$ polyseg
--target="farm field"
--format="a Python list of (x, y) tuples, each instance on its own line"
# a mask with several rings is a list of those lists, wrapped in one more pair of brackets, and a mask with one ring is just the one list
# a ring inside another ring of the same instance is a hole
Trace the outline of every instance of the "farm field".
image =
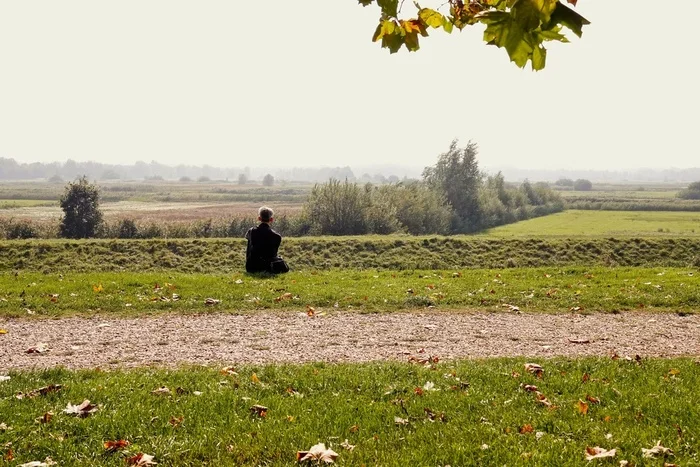
[(627, 237), (631, 236), (640, 237), (667, 236), (700, 237), (700, 212), (626, 211), (568, 210), (564, 212), (490, 229), (485, 235), (497, 237), (541, 237), (545, 236), (562, 237)]
[[(700, 457), (698, 433), (700, 372), (692, 359), (537, 359), (542, 371), (540, 377), (526, 370), (527, 358), (440, 362), (438, 356), (425, 356), (426, 364), (399, 363), (278, 365), (184, 369), (168, 371), (146, 368), (128, 371), (67, 371), (61, 369), (13, 373), (0, 386), (0, 454), (9, 465), (51, 459), (61, 465), (122, 465), (142, 453), (150, 456), (160, 465), (294, 465), (298, 454), (321, 442), (336, 453), (338, 465), (550, 465), (573, 466), (590, 465), (585, 456), (596, 447), (615, 451), (611, 464), (626, 460), (636, 465), (661, 465), (665, 460), (686, 466), (697, 465)], [(81, 417), (64, 413), (64, 408), (86, 401), (94, 405), (94, 411)], [(643, 451), (659, 444), (671, 450), (646, 458)]]

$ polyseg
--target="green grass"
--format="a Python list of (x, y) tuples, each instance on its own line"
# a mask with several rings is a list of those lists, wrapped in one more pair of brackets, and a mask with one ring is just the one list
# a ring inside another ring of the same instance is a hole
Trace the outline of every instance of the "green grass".
[[(414, 237), (393, 235), (389, 236), (327, 237), (284, 238), (280, 252), (294, 270), (357, 269), (382, 269), (386, 270), (542, 267), (587, 266), (614, 266), (677, 267), (700, 266), (699, 238), (519, 238), (497, 238), (484, 236)], [(244, 269), (244, 239), (181, 239), (177, 240), (99, 240), (81, 241), (59, 240), (30, 240), (0, 241), (0, 270), (40, 271), (45, 273), (115, 271), (167, 271), (209, 273), (232, 273)]]
[[(599, 465), (584, 460), (586, 447), (618, 448), (614, 465), (624, 458), (637, 465), (663, 465), (664, 459), (649, 460), (642, 457), (642, 448), (650, 448), (659, 440), (676, 454), (667, 460), (685, 466), (700, 465), (700, 370), (690, 359), (632, 361), (588, 358), (577, 360), (536, 360), (546, 370), (541, 380), (524, 370), (525, 359), (443, 362), (428, 367), (405, 363), (283, 365), (236, 368), (237, 375), (222, 374), (216, 369), (192, 368), (170, 371), (151, 369), (112, 372), (55, 370), (11, 373), (11, 380), (0, 383), (0, 421), (10, 428), (0, 431), (0, 458), (12, 449), (13, 464), (49, 458), (64, 466), (125, 465), (125, 458), (140, 451), (154, 456), (159, 465), (276, 466), (296, 464), (295, 454), (321, 441), (339, 453), (338, 465), (359, 466), (527, 465), (568, 466)], [(86, 399), (100, 406), (99, 411), (83, 419), (61, 413), (68, 403), (77, 404)], [(19, 401), (14, 395), (51, 384), (61, 384), (61, 391)], [(537, 403), (534, 394), (521, 389), (520, 384), (535, 385), (554, 407), (548, 408)], [(103, 446), (105, 440), (129, 440), (127, 451), (108, 453)], [(582, 414), (578, 404), (589, 396), (599, 399), (599, 404), (589, 403), (587, 414)], [(250, 412), (255, 403), (269, 408), (264, 418)], [(151, 391), (165, 385), (173, 394), (164, 396), (152, 395)], [(44, 425), (34, 420), (50, 411), (55, 415)], [(351, 452), (340, 446), (345, 439), (355, 447)], [(435, 390), (417, 392), (431, 381)], [(408, 420), (406, 425), (396, 425), (395, 417)], [(519, 433), (530, 424), (533, 432)], [(436, 414), (432, 422), (426, 410)]]
[(603, 237), (678, 236), (700, 238), (700, 212), (655, 212), (637, 211), (633, 212), (613, 211), (568, 210), (564, 212), (491, 229), (484, 235), (501, 237)]
[[(38, 273), (0, 274), (0, 316), (27, 316), (29, 309), (34, 316), (60, 316), (102, 313), (126, 315), (180, 312), (279, 310), (298, 310), (312, 305), (317, 311), (333, 312), (345, 310), (388, 311), (433, 307), (440, 309), (475, 309), (501, 311), (512, 305), (523, 311), (542, 312), (565, 312), (575, 307), (584, 312), (613, 312), (636, 309), (692, 313), (700, 308), (700, 274), (689, 269), (659, 268), (523, 268), (504, 270), (420, 271), (359, 271), (343, 270), (296, 272), (276, 277), (263, 277), (238, 273), (230, 274), (137, 273), (133, 272), (44, 274)], [(217, 306), (204, 306), (206, 297), (221, 300)], [(173, 301), (173, 293), (180, 297)]]
[(45, 200), (21, 199), (0, 199), (0, 210), (14, 209), (24, 207), (50, 206), (54, 206), (59, 203)]

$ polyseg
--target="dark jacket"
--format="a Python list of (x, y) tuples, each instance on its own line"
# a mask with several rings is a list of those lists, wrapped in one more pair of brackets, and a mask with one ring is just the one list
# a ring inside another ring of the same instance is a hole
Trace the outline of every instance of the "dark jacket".
[(248, 230), (245, 237), (248, 240), (246, 254), (246, 272), (257, 272), (268, 271), (270, 266), (270, 262), (278, 256), (278, 251), (281, 241), (281, 236), (271, 228), (269, 224), (265, 223), (261, 223), (258, 227), (254, 227)]

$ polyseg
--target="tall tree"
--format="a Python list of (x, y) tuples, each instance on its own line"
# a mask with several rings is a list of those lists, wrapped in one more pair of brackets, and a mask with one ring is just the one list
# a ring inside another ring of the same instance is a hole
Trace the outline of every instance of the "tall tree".
[(66, 186), (64, 194), (60, 197), (60, 206), (64, 212), (64, 216), (61, 222), (60, 229), (60, 233), (62, 237), (73, 238), (87, 238), (94, 237), (102, 221), (102, 214), (99, 208), (99, 190), (97, 186), (89, 182), (86, 176), (82, 176), (75, 181), (70, 183)]
[(459, 231), (471, 232), (479, 229), (481, 222), (481, 212), (479, 200), (479, 190), (482, 184), (482, 176), (479, 170), (476, 158), (478, 151), (477, 144), (469, 141), (466, 147), (459, 149), (457, 140), (453, 140), (448, 151), (440, 155), (435, 166), (425, 168), (423, 172), (423, 179), (431, 187), (442, 193), (453, 208), (456, 215), (454, 230)]

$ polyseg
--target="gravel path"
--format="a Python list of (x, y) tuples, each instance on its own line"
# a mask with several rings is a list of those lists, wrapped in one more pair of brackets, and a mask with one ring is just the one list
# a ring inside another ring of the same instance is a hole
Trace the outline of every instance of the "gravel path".
[[(522, 314), (455, 312), (403, 312), (380, 314), (340, 313), (324, 316), (309, 317), (303, 312), (270, 313), (261, 312), (247, 315), (210, 314), (193, 316), (179, 315), (125, 319), (93, 318), (73, 318), (50, 320), (0, 319), (0, 328), (8, 332), (0, 335), (0, 373), (12, 369), (46, 368), (61, 365), (69, 368), (130, 367), (147, 365), (174, 366), (184, 363), (203, 364), (227, 364), (312, 361), (349, 362), (380, 360), (406, 360), (421, 349), (441, 359), (507, 356), (572, 356), (617, 354), (665, 357), (700, 354), (700, 314), (689, 315), (637, 313), (578, 315)], [(27, 353), (28, 348), (47, 343), (49, 351), (42, 353)]]

